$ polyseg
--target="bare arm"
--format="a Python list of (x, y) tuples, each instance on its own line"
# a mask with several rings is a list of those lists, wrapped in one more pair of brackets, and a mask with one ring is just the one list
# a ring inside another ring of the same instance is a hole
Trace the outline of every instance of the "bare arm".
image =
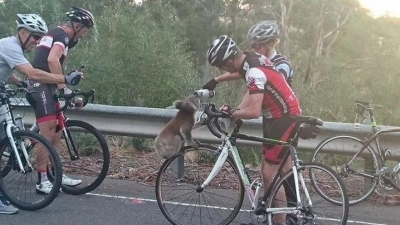
[(52, 84), (63, 84), (65, 83), (65, 79), (64, 75), (54, 74), (46, 72), (42, 70), (33, 68), (31, 64), (30, 65), (29, 63), (18, 66), (15, 67), (16, 70), (24, 75), (28, 78), (37, 81), (41, 83)]
[(264, 96), (264, 94), (262, 93), (249, 94), (249, 91), (247, 91), (241, 103), (238, 108), (240, 110), (236, 110), (232, 115), (233, 117), (241, 119), (249, 119), (258, 118), (261, 116), (262, 104)]
[(247, 107), (250, 102), (249, 97), (250, 99), (249, 92), (249, 91), (248, 88), (243, 98), (242, 99), (241, 103), (239, 104), (237, 108), (239, 108), (239, 109)]
[[(47, 59), (49, 68), (52, 73), (57, 74), (62, 74), (62, 68), (59, 60), (60, 60), (64, 51), (63, 47), (62, 47), (59, 45), (53, 45), (50, 51)], [(57, 84), (58, 88), (60, 89), (65, 87), (65, 84)]]
[(238, 72), (234, 73), (228, 73), (230, 72), (226, 73), (225, 73), (214, 78), (216, 81), (220, 83), (221, 82), (235, 80), (237, 80), (243, 77)]

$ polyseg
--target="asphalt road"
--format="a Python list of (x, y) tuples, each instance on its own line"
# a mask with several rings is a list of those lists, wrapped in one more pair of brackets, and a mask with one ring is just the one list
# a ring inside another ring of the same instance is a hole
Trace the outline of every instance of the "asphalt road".
[[(160, 211), (156, 202), (154, 187), (142, 185), (134, 182), (123, 180), (112, 180), (108, 179), (97, 189), (93, 192), (85, 195), (75, 196), (61, 193), (51, 205), (41, 210), (33, 212), (23, 211), (16, 215), (0, 215), (0, 225), (20, 225), (24, 224), (35, 225), (93, 225), (134, 225), (139, 224), (160, 225), (169, 224)], [(349, 225), (372, 225), (385, 224), (396, 225), (400, 224), (400, 206), (386, 206), (365, 203), (350, 208)], [(250, 220), (249, 213), (245, 212), (241, 212), (232, 224), (236, 225)]]

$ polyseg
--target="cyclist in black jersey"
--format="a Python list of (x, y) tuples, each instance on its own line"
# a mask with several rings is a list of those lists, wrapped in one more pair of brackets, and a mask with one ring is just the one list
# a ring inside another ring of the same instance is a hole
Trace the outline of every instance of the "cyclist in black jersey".
[[(71, 10), (66, 13), (67, 19), (66, 23), (60, 25), (47, 33), (42, 39), (36, 49), (32, 65), (36, 68), (57, 74), (62, 74), (62, 67), (69, 50), (77, 44), (80, 38), (84, 37), (87, 33), (94, 25), (94, 17), (88, 10), (72, 6)], [(32, 91), (27, 97), (34, 109), (41, 135), (48, 139), (58, 151), (61, 149), (60, 137), (60, 133), (56, 134), (56, 104), (60, 104), (54, 99), (53, 95), (57, 88), (60, 93), (68, 94), (73, 92), (63, 84), (50, 85), (39, 82), (35, 80), (30, 80), (30, 84), (33, 86)], [(47, 194), (52, 188), (52, 184), (47, 177), (46, 171), (40, 171), (40, 179), (36, 187), (37, 191)], [(76, 186), (82, 183), (82, 180), (71, 178), (63, 175), (62, 185)]]
[[(292, 67), (290, 63), (286, 57), (277, 52), (275, 48), (279, 42), (279, 28), (276, 22), (277, 21), (269, 20), (266, 21), (262, 21), (252, 26), (249, 31), (247, 35), (247, 39), (251, 45), (253, 51), (263, 55), (267, 57), (274, 65), (277, 71), (279, 71), (285, 78), (290, 86), (293, 76), (293, 72)], [(236, 80), (243, 78), (237, 73), (225, 73), (212, 79), (203, 85), (203, 89), (214, 90), (218, 83), (226, 81)]]

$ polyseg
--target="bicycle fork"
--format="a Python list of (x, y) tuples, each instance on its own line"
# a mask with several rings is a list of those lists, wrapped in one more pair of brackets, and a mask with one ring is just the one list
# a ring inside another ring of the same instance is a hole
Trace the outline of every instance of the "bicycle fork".
[(19, 167), (21, 172), (24, 173), (31, 172), (33, 167), (32, 166), (29, 159), (29, 156), (26, 150), (23, 140), (17, 140), (19, 148), (25, 158), (25, 160), (24, 160), (27, 166), (27, 167), (24, 167), (22, 160), (20, 156), (20, 152), (19, 151), (12, 133), (12, 129), (16, 126), (8, 124), (6, 128), (6, 133), (13, 151)]
[(226, 160), (229, 154), (228, 149), (229, 151), (229, 147), (226, 141), (219, 147), (219, 149), (223, 148), (222, 149), (220, 152), (220, 154), (211, 172), (206, 179), (200, 186), (202, 189), (207, 186), (210, 182), (218, 173), (222, 167)]

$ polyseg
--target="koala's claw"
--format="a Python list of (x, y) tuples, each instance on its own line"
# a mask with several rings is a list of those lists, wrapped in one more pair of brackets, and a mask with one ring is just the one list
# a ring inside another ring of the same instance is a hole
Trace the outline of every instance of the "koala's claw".
[(200, 143), (199, 141), (196, 141), (194, 146), (193, 146), (196, 150), (199, 149)]
[(194, 142), (190, 142), (189, 141), (188, 146), (190, 146), (197, 150), (199, 148), (200, 142), (196, 141), (197, 142), (192, 141)]

